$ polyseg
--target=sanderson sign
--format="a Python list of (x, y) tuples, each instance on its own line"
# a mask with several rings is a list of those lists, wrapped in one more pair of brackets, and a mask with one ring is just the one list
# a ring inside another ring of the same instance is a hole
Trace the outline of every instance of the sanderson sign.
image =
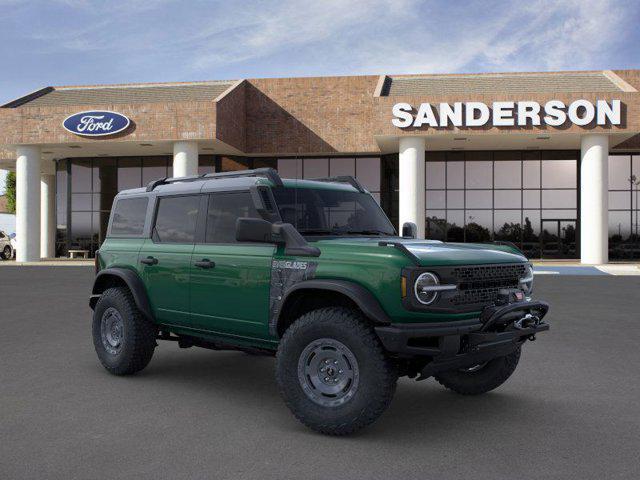
[(493, 102), (490, 108), (487, 104), (480, 102), (457, 102), (453, 104), (439, 103), (437, 108), (428, 103), (421, 103), (415, 114), (412, 106), (407, 103), (398, 103), (393, 106), (393, 125), (400, 128), (426, 126), (436, 128), (459, 127), (481, 127), (487, 125), (498, 127), (520, 127), (545, 125), (559, 127), (568, 121), (579, 126), (586, 126), (595, 121), (595, 125), (621, 125), (621, 100), (604, 101), (599, 99), (596, 103), (586, 100), (576, 100), (568, 105), (559, 100), (550, 100), (543, 105), (534, 101), (501, 101)]
[(110, 111), (86, 111), (77, 113), (66, 118), (63, 122), (63, 127), (68, 131), (75, 134), (89, 137), (114, 135), (127, 129), (130, 124), (129, 118), (119, 113)]

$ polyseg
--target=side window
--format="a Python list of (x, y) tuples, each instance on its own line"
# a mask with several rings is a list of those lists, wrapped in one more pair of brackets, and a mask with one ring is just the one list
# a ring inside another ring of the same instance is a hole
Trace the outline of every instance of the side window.
[(142, 235), (146, 216), (148, 201), (148, 197), (139, 197), (137, 198), (130, 198), (118, 199), (113, 212), (113, 218), (111, 228), (110, 235), (115, 236), (121, 235), (126, 236), (138, 236)]
[(2, 239), (6, 238), (3, 232), (0, 232), (0, 239)]
[(165, 197), (159, 199), (158, 207), (155, 225), (153, 231), (153, 238), (155, 242), (166, 243), (194, 243), (200, 198), (200, 195), (191, 195), (189, 196)]
[(226, 193), (214, 194), (209, 197), (209, 202), (206, 229), (206, 243), (235, 243), (236, 220), (239, 218), (261, 218), (256, 210), (250, 193), (246, 192), (241, 192), (237, 193)]

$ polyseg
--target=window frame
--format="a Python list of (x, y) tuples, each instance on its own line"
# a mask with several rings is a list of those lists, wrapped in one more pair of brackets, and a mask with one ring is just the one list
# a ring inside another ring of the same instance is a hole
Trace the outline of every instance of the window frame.
[[(201, 228), (202, 220), (203, 200), (206, 200), (206, 194), (191, 192), (186, 193), (163, 195), (157, 195), (155, 200), (154, 209), (149, 231), (149, 237), (154, 244), (177, 245), (194, 245), (199, 243), (202, 238), (203, 232)], [(177, 198), (180, 197), (199, 197), (198, 210), (196, 217), (196, 222), (193, 241), (191, 242), (180, 242), (162, 241), (158, 240), (154, 234), (157, 222), (160, 204), (163, 199)]]
[[(245, 194), (249, 196), (251, 202), (257, 215), (255, 218), (261, 219), (265, 219), (260, 210), (262, 206), (256, 205), (256, 199), (254, 193), (251, 189), (247, 190), (241, 189), (229, 190), (217, 191), (202, 193), (205, 198), (206, 207), (202, 216), (202, 230), (201, 241), (197, 244), (206, 245), (218, 245), (222, 246), (245, 245), (265, 245), (265, 242), (241, 242), (237, 241), (231, 242), (208, 242), (206, 237), (209, 214), (210, 199), (215, 199), (216, 196)], [(273, 192), (269, 193), (273, 196)]]
[[(116, 196), (111, 210), (107, 232), (105, 238), (115, 238), (113, 239), (121, 238), (125, 239), (140, 238), (146, 238), (145, 233), (148, 221), (149, 211), (149, 207), (152, 199), (147, 195), (133, 195), (131, 196), (126, 196), (120, 197)], [(141, 198), (147, 201), (142, 231), (138, 234), (125, 234), (121, 233), (115, 234), (113, 232), (113, 223), (117, 207), (121, 201), (140, 199)], [(95, 212), (87, 212), (92, 214)]]

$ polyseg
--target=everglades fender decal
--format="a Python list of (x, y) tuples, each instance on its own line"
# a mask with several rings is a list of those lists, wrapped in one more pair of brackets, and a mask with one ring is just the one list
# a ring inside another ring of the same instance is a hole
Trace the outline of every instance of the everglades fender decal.
[(285, 293), (296, 284), (302, 281), (309, 280), (314, 278), (318, 262), (287, 260), (273, 260), (271, 272), (269, 312), (269, 334), (277, 336), (277, 322), (283, 303)]

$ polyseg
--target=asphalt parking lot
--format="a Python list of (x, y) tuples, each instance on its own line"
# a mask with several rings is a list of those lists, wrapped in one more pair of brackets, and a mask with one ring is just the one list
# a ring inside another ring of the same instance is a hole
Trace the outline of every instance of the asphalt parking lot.
[(536, 297), (550, 301), (552, 330), (526, 346), (517, 372), (503, 387), (482, 397), (467, 398), (448, 392), (431, 380), (418, 382), (402, 378), (390, 410), (370, 428), (351, 438), (331, 438), (312, 433), (296, 421), (280, 400), (274, 382), (274, 359), (231, 352), (216, 352), (199, 349), (180, 350), (175, 344), (162, 342), (148, 368), (139, 375), (126, 378), (112, 377), (98, 364), (89, 333), (91, 313), (87, 303), (93, 275), (91, 267), (15, 267), (0, 270), (0, 478), (5, 479), (170, 479), (193, 478), (240, 479), (423, 479), (427, 478), (520, 479), (634, 479), (640, 476), (640, 277), (542, 275), (536, 278)]

